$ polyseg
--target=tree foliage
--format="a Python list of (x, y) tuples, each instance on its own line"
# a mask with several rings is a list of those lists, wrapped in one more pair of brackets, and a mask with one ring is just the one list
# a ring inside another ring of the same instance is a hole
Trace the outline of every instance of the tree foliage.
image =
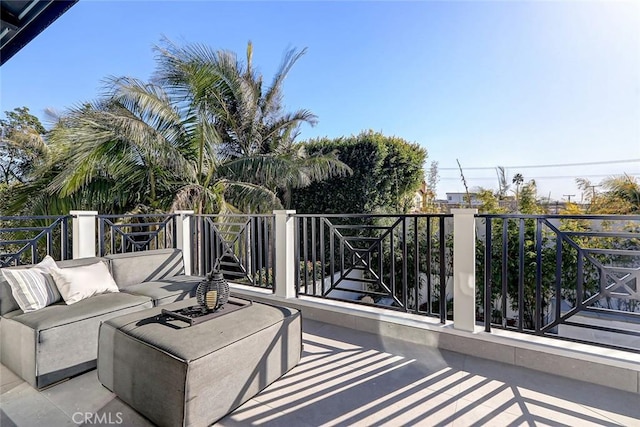
[(580, 209), (581, 213), (594, 214), (614, 214), (619, 215), (636, 214), (640, 214), (640, 183), (636, 177), (625, 174), (618, 176), (612, 176), (605, 179), (598, 184), (594, 184), (589, 180), (585, 178), (577, 178), (576, 183), (578, 187), (582, 192), (585, 203)]
[(0, 181), (7, 186), (19, 182), (24, 182), (28, 174), (37, 163), (46, 153), (47, 148), (44, 141), (45, 130), (38, 118), (32, 115), (27, 107), (19, 107), (11, 111), (5, 111), (5, 118), (0, 120)]
[(315, 116), (305, 109), (286, 113), (283, 103), (283, 81), (304, 51), (288, 50), (270, 86), (264, 85), (262, 75), (252, 67), (253, 46), (249, 42), (244, 62), (233, 52), (195, 44), (178, 47), (167, 40), (156, 49), (157, 69), (151, 83), (128, 77), (107, 78), (102, 98), (67, 110), (50, 134), (51, 160), (37, 170), (32, 181), (21, 187), (12, 204), (14, 210), (19, 210), (29, 200), (33, 200), (33, 210), (40, 213), (66, 213), (69, 208), (98, 210), (107, 213), (185, 209), (214, 213), (230, 211), (259, 212), (283, 206), (277, 195), (327, 177), (346, 174), (350, 170), (331, 153), (311, 156), (295, 140), (300, 124), (315, 124)]
[(354, 173), (348, 176), (332, 178), (322, 182), (315, 183), (305, 188), (295, 189), (292, 194), (291, 207), (301, 213), (357, 213), (406, 212), (410, 208), (416, 191), (424, 179), (423, 165), (427, 155), (426, 151), (417, 144), (413, 144), (397, 137), (388, 137), (378, 132), (368, 131), (352, 137), (334, 139), (324, 138), (312, 140), (305, 144), (307, 151), (312, 154), (320, 154), (337, 153), (340, 160), (349, 166)]
[(436, 204), (437, 190), (437, 186), (440, 179), (439, 174), (439, 163), (436, 161), (432, 161), (428, 170), (426, 182), (423, 182), (422, 188), (420, 189), (421, 205), (418, 210), (422, 213), (435, 213), (439, 210)]

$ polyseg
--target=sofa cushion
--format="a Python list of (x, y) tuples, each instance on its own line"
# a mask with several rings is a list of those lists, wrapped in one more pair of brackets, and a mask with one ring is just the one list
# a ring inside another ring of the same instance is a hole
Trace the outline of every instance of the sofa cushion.
[(0, 316), (5, 314), (17, 310), (21, 310), (17, 302), (13, 296), (12, 291), (10, 286), (1, 273), (0, 276)]
[(64, 269), (60, 268), (55, 268), (51, 270), (51, 274), (66, 304), (70, 305), (82, 300), (99, 294), (119, 291), (117, 286), (106, 264), (99, 260), (97, 263), (89, 265), (69, 267)]
[(75, 304), (71, 305), (66, 305), (63, 301), (33, 312), (25, 313), (20, 311), (16, 311), (6, 314), (4, 318), (13, 320), (21, 323), (36, 331), (40, 331), (59, 326), (84, 320), (88, 318), (98, 317), (108, 313), (151, 302), (151, 298), (145, 296), (139, 295), (115, 293), (105, 293), (82, 300)]
[(160, 280), (131, 285), (121, 291), (134, 294), (148, 296), (153, 300), (155, 306), (168, 304), (190, 298), (195, 297), (195, 288), (197, 284), (204, 280), (204, 277), (194, 276), (179, 275)]
[(27, 268), (1, 269), (2, 274), (12, 290), (12, 294), (21, 310), (24, 312), (34, 311), (43, 308), (60, 300), (61, 296), (53, 279), (50, 274), (53, 269), (57, 269), (56, 264), (52, 257), (47, 255), (40, 263), (34, 266)]
[(109, 255), (105, 258), (109, 259), (113, 276), (119, 288), (123, 288), (144, 282), (154, 281), (182, 274), (184, 274), (184, 266), (183, 262), (182, 251), (178, 249), (161, 249), (147, 251)]
[(108, 264), (108, 260), (106, 258), (98, 257), (85, 257), (87, 258), (82, 258), (59, 261), (55, 262), (59, 268), (67, 268), (81, 266), (94, 264), (98, 262), (98, 261), (102, 261)]

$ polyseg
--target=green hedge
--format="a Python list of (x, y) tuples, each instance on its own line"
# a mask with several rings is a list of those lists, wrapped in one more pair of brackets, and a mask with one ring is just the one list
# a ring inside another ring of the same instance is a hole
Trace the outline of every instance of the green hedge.
[(314, 183), (307, 187), (293, 190), (291, 200), (291, 208), (300, 213), (353, 213), (406, 212), (412, 207), (412, 200), (416, 191), (424, 179), (424, 166), (427, 156), (426, 150), (417, 144), (408, 142), (402, 138), (385, 136), (378, 132), (368, 131), (355, 136), (332, 139), (324, 138), (312, 140), (305, 143), (308, 154), (337, 152), (340, 160), (352, 168), (353, 174), (349, 176), (329, 179), (322, 182)]

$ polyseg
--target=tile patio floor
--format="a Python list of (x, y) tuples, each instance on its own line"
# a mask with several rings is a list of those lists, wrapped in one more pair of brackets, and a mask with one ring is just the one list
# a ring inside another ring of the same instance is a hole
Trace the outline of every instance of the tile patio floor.
[[(305, 320), (303, 324), (304, 354), (299, 366), (215, 425), (228, 427), (261, 425), (295, 427), (301, 426), (484, 426), (539, 425), (568, 426), (640, 426), (640, 395), (633, 394), (525, 369), (313, 321)], [(100, 385), (95, 370), (40, 392), (23, 382), (4, 366), (0, 366), (0, 427), (26, 426), (51, 427), (81, 425), (83, 413), (97, 414), (93, 421), (102, 419), (103, 424), (87, 423), (83, 425), (111, 425), (138, 426), (151, 426), (149, 422)]]

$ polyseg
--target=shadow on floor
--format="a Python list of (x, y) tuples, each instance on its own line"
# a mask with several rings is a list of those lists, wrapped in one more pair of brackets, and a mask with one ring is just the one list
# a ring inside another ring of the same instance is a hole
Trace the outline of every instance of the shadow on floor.
[(457, 425), (473, 426), (530, 424), (618, 426), (640, 424), (640, 407), (637, 395), (517, 367), (333, 326), (323, 324), (306, 328), (304, 357), (297, 367), (246, 404), (219, 422), (222, 426), (269, 425)]

